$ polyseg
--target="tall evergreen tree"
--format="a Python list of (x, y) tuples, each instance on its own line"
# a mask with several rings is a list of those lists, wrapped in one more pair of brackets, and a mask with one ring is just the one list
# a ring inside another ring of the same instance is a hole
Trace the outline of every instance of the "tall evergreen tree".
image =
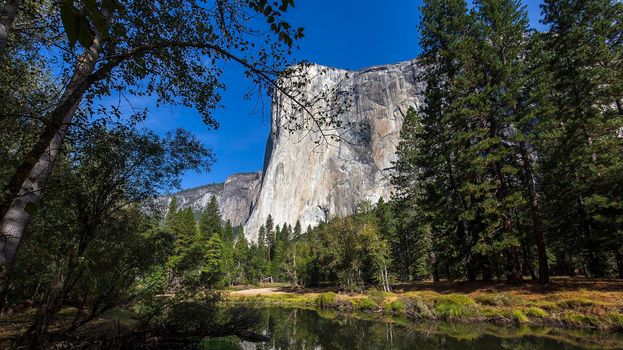
[(240, 284), (248, 282), (249, 271), (247, 271), (250, 263), (250, 257), (249, 246), (243, 231), (238, 236), (235, 243), (234, 248), (234, 256), (236, 273), (235, 274), (235, 282)]
[(196, 240), (198, 235), (198, 232), (193, 212), (191, 208), (186, 208), (178, 211), (173, 228), (173, 234), (175, 238), (175, 243), (176, 251), (178, 254), (188, 250)]
[(543, 6), (544, 23), (551, 27), (545, 38), (548, 53), (547, 70), (551, 72), (552, 88), (556, 93), (551, 95), (553, 110), (543, 118), (547, 126), (539, 166), (543, 180), (549, 223), (553, 234), (565, 240), (565, 250), (581, 257), (586, 263), (589, 273), (595, 276), (604, 276), (607, 272), (607, 262), (612, 254), (619, 258), (619, 275), (623, 277), (622, 243), (621, 234), (623, 166), (622, 156), (623, 144), (620, 134), (623, 124), (623, 109), (621, 103), (623, 92), (623, 5), (620, 1), (610, 0), (581, 1), (577, 0), (546, 1)]
[(472, 35), (474, 17), (467, 14), (467, 6), (464, 0), (426, 0), (422, 8), (421, 35), (420, 42), (423, 52), (421, 56), (422, 64), (428, 67), (419, 77), (426, 85), (422, 107), (419, 111), (419, 126), (415, 115), (411, 114), (412, 123), (409, 137), (415, 142), (411, 145), (403, 144), (403, 161), (398, 167), (399, 177), (395, 181), (402, 190), (403, 203), (419, 207), (426, 213), (425, 218), (437, 246), (433, 248), (433, 275), (437, 277), (442, 269), (449, 279), (461, 272), (462, 266), (466, 266), (468, 279), (473, 280), (476, 276), (476, 261), (473, 248), (477, 240), (482, 213), (474, 205), (474, 194), (471, 185), (480, 181), (475, 174), (469, 172), (470, 162), (462, 157), (472, 141), (473, 126), (468, 119), (467, 97), (475, 89), (473, 80), (464, 75), (474, 62), (470, 54), (476, 49)]
[(223, 231), (222, 222), (218, 205), (215, 195), (211, 195), (209, 203), (202, 213), (200, 218), (199, 225), (199, 229), (202, 236), (206, 241), (214, 234), (218, 234), (223, 240)]
[(301, 237), (302, 233), (302, 227), (300, 221), (301, 220), (297, 220), (295, 225), (293, 229), (293, 233), (292, 238), (293, 240), (297, 240)]
[(219, 234), (214, 233), (206, 243), (205, 246), (204, 260), (201, 269), (201, 282), (208, 287), (214, 287), (220, 285), (226, 272), (225, 259), (223, 252), (223, 244)]

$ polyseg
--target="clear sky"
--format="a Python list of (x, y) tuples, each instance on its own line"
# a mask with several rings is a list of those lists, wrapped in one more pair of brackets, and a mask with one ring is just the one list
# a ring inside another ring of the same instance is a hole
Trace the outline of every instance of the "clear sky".
[[(419, 54), (417, 29), (421, 0), (295, 0), (295, 8), (289, 10), (288, 19), (293, 25), (305, 27), (305, 38), (299, 42), (300, 50), (294, 53), (294, 59), (302, 59), (328, 66), (350, 69), (357, 69), (369, 66), (393, 63), (414, 58)], [(144, 125), (160, 133), (180, 126), (190, 130), (215, 152), (217, 161), (210, 173), (190, 173), (185, 176), (182, 183), (183, 188), (224, 181), (231, 173), (256, 171), (262, 168), (266, 140), (269, 132), (270, 124), (268, 110), (263, 111), (257, 99), (247, 100), (243, 98), (252, 86), (243, 76), (240, 67), (230, 62), (223, 78), (227, 88), (223, 93), (222, 108), (215, 110), (213, 115), (220, 122), (220, 129), (209, 131), (195, 111), (181, 107), (168, 107), (157, 109), (149, 98), (133, 101), (134, 107), (149, 107), (151, 117)], [(540, 0), (524, 0), (533, 26), (538, 26)], [(264, 97), (264, 107), (268, 108), (269, 100)]]

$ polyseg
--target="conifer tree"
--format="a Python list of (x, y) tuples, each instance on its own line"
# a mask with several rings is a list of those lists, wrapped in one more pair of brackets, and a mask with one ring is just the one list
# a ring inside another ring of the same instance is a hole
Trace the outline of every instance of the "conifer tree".
[(208, 287), (214, 287), (221, 284), (226, 271), (224, 262), (225, 258), (223, 252), (223, 244), (219, 234), (214, 233), (206, 243), (205, 246), (204, 260), (201, 269), (201, 281)]
[(295, 225), (293, 229), (293, 233), (292, 238), (293, 240), (297, 240), (301, 237), (302, 233), (302, 227), (300, 221), (301, 220), (297, 220)]
[[(554, 108), (546, 120), (550, 128), (544, 138), (550, 142), (543, 147), (541, 166), (549, 219), (555, 234), (563, 236), (567, 244), (566, 249), (571, 250), (585, 261), (590, 274), (601, 277), (606, 274), (606, 262), (613, 253), (615, 257), (621, 254), (621, 217), (623, 205), (621, 200), (622, 146), (620, 131), (623, 126), (623, 109), (621, 103), (623, 92), (623, 49), (622, 38), (623, 5), (620, 1), (610, 0), (581, 1), (573, 0), (552, 1), (547, 0), (543, 6), (544, 23), (551, 27), (546, 36), (546, 45), (549, 52), (547, 68), (551, 73), (552, 87), (557, 93), (551, 95)], [(623, 278), (623, 265), (619, 264), (619, 273)]]
[(175, 220), (178, 210), (177, 199), (176, 197), (172, 197), (169, 203), (166, 216), (165, 219), (165, 227), (166, 227), (171, 230), (174, 225)]
[(197, 239), (198, 233), (194, 215), (191, 208), (186, 208), (179, 211), (178, 212), (175, 219), (173, 232), (175, 240), (176, 253), (181, 254), (190, 249), (193, 244)]
[(209, 203), (202, 213), (200, 218), (199, 225), (199, 229), (203, 239), (208, 240), (213, 234), (217, 234), (221, 236), (221, 239), (223, 239), (223, 233), (222, 222), (218, 205), (215, 195), (211, 195)]
[(234, 231), (230, 220), (227, 220), (223, 228), (222, 233), (222, 239), (224, 243), (228, 243), (232, 245), (233, 245), (234, 239)]
[(234, 246), (234, 254), (236, 274), (235, 275), (235, 282), (242, 284), (247, 282), (247, 277), (249, 273), (248, 269), (250, 261), (250, 253), (248, 243), (246, 239), (243, 230), (238, 235), (236, 242)]
[(470, 184), (480, 182), (468, 169), (471, 163), (462, 157), (472, 141), (473, 127), (466, 118), (469, 114), (466, 97), (474, 90), (475, 82), (466, 75), (466, 68), (475, 63), (470, 55), (475, 49), (474, 40), (470, 39), (474, 24), (474, 17), (467, 14), (467, 6), (464, 0), (426, 0), (422, 8), (421, 35), (420, 42), (423, 52), (421, 56), (422, 64), (427, 67), (418, 78), (426, 84), (423, 104), (417, 112), (413, 111), (405, 117), (403, 132), (412, 142), (404, 142), (399, 148), (402, 160), (396, 165), (398, 176), (394, 181), (400, 189), (401, 204), (413, 211), (422, 210), (425, 215), (421, 216), (430, 227), (430, 234), (434, 236), (432, 240), (437, 246), (432, 248), (434, 257), (431, 261), (434, 279), (438, 279), (439, 271), (444, 270), (449, 280), (465, 265), (468, 279), (473, 280), (476, 276), (476, 261), (473, 248), (478, 239), (478, 229), (481, 213), (472, 203), (474, 194), (469, 192)]
[(467, 71), (466, 78), (477, 88), (471, 92), (465, 107), (469, 111), (465, 121), (477, 127), (471, 129), (470, 146), (463, 153), (468, 172), (480, 181), (470, 183), (469, 190), (473, 193), (483, 213), (484, 230), (475, 249), (483, 253), (493, 255), (500, 251), (504, 251), (507, 258), (506, 274), (509, 280), (518, 281), (522, 279), (522, 272), (519, 260), (519, 247), (517, 213), (525, 204), (522, 188), (516, 185), (516, 175), (519, 171), (515, 146), (518, 134), (514, 129), (514, 122), (518, 105), (524, 85), (525, 71), (525, 52), (528, 22), (527, 15), (519, 0), (476, 0), (475, 4), (476, 10), (476, 25), (472, 34), (477, 44), (473, 61), (479, 63), (472, 72)]

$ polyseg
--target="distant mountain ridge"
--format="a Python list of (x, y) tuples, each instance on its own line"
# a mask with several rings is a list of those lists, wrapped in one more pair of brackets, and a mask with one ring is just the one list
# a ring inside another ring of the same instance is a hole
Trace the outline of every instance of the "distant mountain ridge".
[(261, 172), (247, 172), (234, 174), (228, 177), (225, 182), (206, 185), (184, 190), (163, 198), (168, 203), (172, 197), (175, 197), (180, 208), (186, 208), (190, 207), (195, 213), (199, 213), (208, 205), (210, 198), (214, 195), (217, 200), (223, 220), (230, 220), (233, 226), (241, 226), (245, 224), (249, 216), (259, 189), (261, 176)]

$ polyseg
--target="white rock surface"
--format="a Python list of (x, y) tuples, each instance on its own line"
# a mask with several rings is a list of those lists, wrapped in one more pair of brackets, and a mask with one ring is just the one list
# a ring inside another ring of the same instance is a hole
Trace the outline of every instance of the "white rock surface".
[[(349, 71), (313, 65), (306, 72), (311, 82), (303, 88), (302, 95), (308, 98), (335, 88), (339, 94), (348, 95), (351, 102), (347, 112), (340, 117), (344, 123), (353, 122), (359, 126), (344, 129), (345, 133), (337, 140), (330, 140), (317, 144), (318, 134), (313, 123), (305, 118), (292, 102), (282, 94), (276, 94), (273, 100), (271, 133), (268, 140), (263, 175), (260, 189), (250, 215), (244, 227), (248, 238), (255, 241), (260, 227), (270, 213), (277, 224), (288, 223), (292, 225), (299, 219), (303, 227), (313, 225), (330, 217), (352, 214), (360, 202), (365, 200), (376, 202), (380, 197), (389, 198), (392, 190), (389, 179), (404, 115), (410, 106), (416, 107), (420, 102), (418, 95), (420, 88), (415, 78), (419, 68), (414, 60), (391, 65), (372, 67), (358, 71)], [(333, 106), (330, 102), (312, 107), (312, 115)], [(293, 122), (305, 126), (302, 130), (290, 132)], [(316, 132), (308, 133), (309, 127)]]

